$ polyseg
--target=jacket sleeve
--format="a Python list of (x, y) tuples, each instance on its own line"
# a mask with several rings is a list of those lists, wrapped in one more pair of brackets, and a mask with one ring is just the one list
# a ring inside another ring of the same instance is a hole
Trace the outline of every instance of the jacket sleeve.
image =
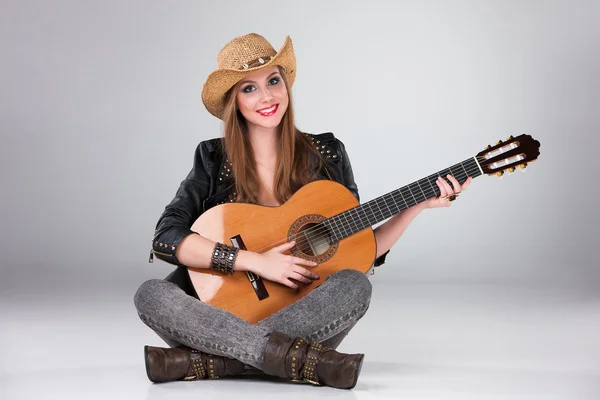
[(203, 201), (208, 195), (210, 187), (210, 179), (206, 171), (202, 157), (201, 144), (199, 144), (195, 153), (193, 167), (185, 179), (181, 183), (174, 198), (165, 208), (157, 223), (152, 244), (152, 252), (158, 258), (169, 263), (180, 266), (181, 265), (175, 256), (177, 247), (183, 238), (194, 233), (190, 228), (202, 212)]
[[(335, 140), (338, 142), (340, 156), (342, 165), (342, 170), (344, 185), (352, 192), (360, 203), (360, 199), (356, 182), (355, 181), (352, 168), (351, 163), (343, 142), (338, 139)], [(374, 266), (376, 267), (381, 265), (385, 263), (385, 259), (388, 254), (390, 249), (383, 254), (379, 257), (375, 259)]]

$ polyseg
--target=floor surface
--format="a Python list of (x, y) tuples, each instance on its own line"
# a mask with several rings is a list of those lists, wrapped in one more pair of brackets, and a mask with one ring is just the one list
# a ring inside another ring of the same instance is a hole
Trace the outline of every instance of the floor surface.
[(583, 399), (600, 400), (600, 296), (596, 291), (536, 284), (512, 283), (494, 284), (478, 283), (473, 284), (390, 282), (376, 276), (372, 280), (375, 289), (370, 310), (341, 345), (340, 351), (366, 353), (363, 370), (356, 388), (352, 391), (260, 380), (243, 379), (152, 384), (146, 378), (142, 355), (144, 344), (163, 345), (161, 340), (145, 327), (135, 313), (130, 296), (107, 295), (91, 292), (78, 296), (78, 302), (69, 301), (72, 296), (59, 294), (3, 297), (0, 307), (2, 318), (1, 342), (0, 399), (20, 400), (43, 399), (153, 399), (305, 399), (309, 398), (364, 399), (396, 398), (407, 399)]

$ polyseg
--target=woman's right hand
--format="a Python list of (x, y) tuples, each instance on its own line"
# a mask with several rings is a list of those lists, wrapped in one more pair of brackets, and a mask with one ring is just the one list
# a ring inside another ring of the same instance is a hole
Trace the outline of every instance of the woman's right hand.
[(293, 289), (297, 289), (298, 285), (290, 279), (309, 284), (320, 277), (302, 266), (313, 268), (319, 264), (296, 256), (282, 254), (295, 246), (295, 240), (273, 248), (264, 253), (255, 253), (258, 257), (254, 257), (248, 269), (265, 279), (280, 283)]

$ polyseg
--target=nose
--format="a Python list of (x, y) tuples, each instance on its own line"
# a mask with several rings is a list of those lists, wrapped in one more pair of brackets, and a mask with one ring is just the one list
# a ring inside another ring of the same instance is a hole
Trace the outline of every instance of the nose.
[(261, 101), (264, 103), (268, 103), (272, 101), (273, 100), (273, 96), (270, 92), (269, 88), (265, 88), (262, 93), (262, 97)]

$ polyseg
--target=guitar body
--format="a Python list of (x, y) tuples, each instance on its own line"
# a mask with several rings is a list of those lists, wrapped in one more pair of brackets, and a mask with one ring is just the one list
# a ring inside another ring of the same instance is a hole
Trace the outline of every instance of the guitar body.
[(312, 291), (328, 276), (343, 269), (355, 269), (366, 273), (374, 263), (376, 252), (376, 242), (372, 228), (368, 227), (336, 243), (330, 244), (327, 232), (319, 222), (359, 205), (358, 201), (346, 187), (333, 181), (321, 180), (307, 184), (299, 190), (282, 206), (270, 207), (239, 203), (229, 203), (216, 206), (206, 211), (196, 221), (190, 229), (211, 240), (232, 245), (232, 238), (240, 238), (247, 250), (261, 253), (291, 240), (296, 240), (297, 244), (291, 251), (295, 256), (319, 262), (318, 267), (310, 268), (321, 277), (309, 285), (300, 283), (298, 290), (291, 289), (281, 284), (261, 279), (268, 296), (261, 300), (251, 281), (257, 277), (238, 271), (233, 276), (210, 269), (200, 268), (188, 268), (192, 283), (200, 299), (204, 302), (227, 311), (253, 324), (288, 306)]

